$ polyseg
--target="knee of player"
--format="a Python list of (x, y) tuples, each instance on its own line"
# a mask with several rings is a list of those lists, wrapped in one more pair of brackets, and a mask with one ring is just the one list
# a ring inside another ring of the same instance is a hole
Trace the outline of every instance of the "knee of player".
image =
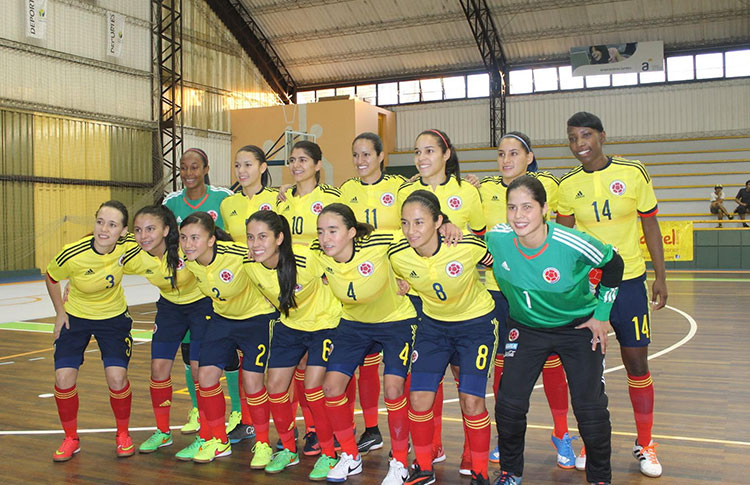
[(475, 416), (485, 411), (486, 407), (484, 397), (477, 396), (465, 394), (460, 394), (460, 400), (461, 408), (464, 414), (470, 416)]
[(404, 387), (402, 381), (401, 385), (395, 384), (388, 384), (384, 385), (384, 397), (389, 400), (394, 400), (402, 396), (404, 392)]

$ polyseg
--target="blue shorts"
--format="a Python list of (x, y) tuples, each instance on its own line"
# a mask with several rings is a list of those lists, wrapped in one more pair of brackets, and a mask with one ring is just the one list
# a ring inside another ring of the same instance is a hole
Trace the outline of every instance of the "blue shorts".
[(101, 357), (105, 367), (115, 366), (127, 368), (132, 354), (133, 341), (130, 333), (132, 326), (132, 320), (127, 311), (122, 314), (111, 318), (100, 320), (84, 319), (68, 314), (70, 328), (62, 327), (60, 335), (54, 344), (55, 348), (54, 357), (55, 369), (64, 368), (73, 368), (77, 369), (84, 363), (84, 353), (92, 335), (94, 336), (100, 349)]
[(379, 344), (383, 347), (384, 373), (404, 377), (408, 374), (410, 363), (410, 357), (414, 343), (414, 339), (417, 327), (417, 322), (414, 318), (394, 322), (378, 323), (364, 323), (341, 319), (334, 336), (333, 350), (330, 356), (328, 364), (328, 371), (338, 371), (351, 377), (357, 367), (369, 353), (374, 344)]
[(618, 293), (610, 314), (610, 321), (621, 347), (644, 347), (650, 345), (650, 310), (646, 279), (646, 273), (640, 276), (632, 279), (622, 281), (619, 287)]
[(278, 312), (259, 315), (243, 320), (232, 320), (213, 313), (205, 332), (201, 346), (199, 363), (200, 367), (212, 365), (222, 369), (233, 360), (232, 354), (239, 348), (243, 352), (242, 369), (249, 372), (264, 373), (268, 356), (270, 335), (274, 324), (279, 316)]
[(492, 368), (498, 340), (498, 323), (493, 311), (486, 315), (469, 320), (457, 322), (448, 322), (435, 320), (425, 315), (417, 330), (415, 347), (412, 353), (411, 390), (435, 392), (445, 373), (445, 369), (455, 354), (459, 367), (459, 392), (480, 397), (485, 397), (487, 379)]
[(186, 335), (190, 335), (190, 361), (196, 361), (200, 359), (200, 343), (212, 313), (212, 303), (210, 297), (205, 297), (194, 302), (186, 304), (176, 304), (161, 297), (156, 303), (157, 311), (152, 339), (151, 354), (151, 359), (163, 359), (174, 360), (177, 351)]
[(290, 328), (279, 321), (274, 325), (271, 341), (271, 350), (268, 362), (268, 368), (285, 368), (297, 366), (304, 354), (308, 353), (307, 366), (316, 366), (327, 367), (328, 359), (332, 349), (333, 336), (335, 332), (335, 328), (326, 329), (308, 332)]

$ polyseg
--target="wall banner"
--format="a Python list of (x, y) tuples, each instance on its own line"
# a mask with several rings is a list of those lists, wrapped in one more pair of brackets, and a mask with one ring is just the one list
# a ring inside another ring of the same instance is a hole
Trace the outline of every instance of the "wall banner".
[[(693, 261), (693, 221), (659, 221), (663, 243), (665, 261)], [(640, 245), (643, 256), (646, 261), (651, 261), (650, 255), (647, 248), (641, 225), (639, 224)]]
[(664, 57), (662, 40), (652, 42), (640, 42), (574, 47), (570, 49), (570, 56), (573, 76), (581, 76), (652, 71), (664, 71)]
[(47, 0), (23, 0), (25, 7), (25, 18), (26, 36), (32, 38), (45, 39), (46, 33), (47, 20), (49, 13)]
[(108, 11), (106, 14), (106, 28), (107, 56), (119, 58), (122, 54), (124, 39), (125, 18), (124, 15), (117, 13)]

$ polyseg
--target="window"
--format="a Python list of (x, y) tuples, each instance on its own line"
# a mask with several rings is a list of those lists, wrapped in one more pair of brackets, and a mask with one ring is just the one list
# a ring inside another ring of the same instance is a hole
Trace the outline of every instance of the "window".
[(359, 98), (364, 101), (374, 105), (376, 104), (376, 84), (370, 84), (368, 85), (361, 85), (356, 87), (356, 93)]
[(489, 78), (489, 74), (481, 74), (471, 75), (467, 76), (467, 90), (469, 98), (485, 97), (489, 96), (490, 91)]
[(621, 73), (617, 74), (612, 74), (612, 86), (623, 86), (638, 85), (638, 73)]
[(584, 87), (584, 82), (583, 77), (572, 77), (572, 66), (563, 66), (558, 68), (560, 84), (560, 88), (564, 90), (573, 89), (580, 89)]
[(299, 91), (297, 94), (297, 104), (303, 104), (312, 103), (316, 102), (315, 90), (311, 91)]
[(558, 84), (557, 69), (553, 67), (554, 68), (547, 68), (535, 69), (533, 70), (534, 90), (535, 92), (550, 91), (558, 90)]
[(678, 81), (691, 80), (695, 78), (694, 74), (693, 59), (693, 55), (688, 56), (667, 57), (667, 80), (671, 82), (674, 81)]
[(509, 76), (510, 79), (509, 94), (518, 94), (531, 93), (533, 90), (533, 73), (532, 69), (528, 69), (524, 70), (518, 70), (510, 71)]
[(718, 78), (723, 77), (724, 73), (723, 64), (723, 57), (722, 53), (712, 53), (708, 54), (701, 54), (695, 56), (696, 79), (701, 79)]
[(395, 82), (391, 83), (378, 84), (378, 105), (393, 105), (398, 104), (398, 83)]
[(335, 90), (336, 89), (332, 88), (330, 89), (326, 89), (318, 90), (317, 93), (317, 99), (320, 100), (321, 98), (326, 97), (335, 96)]
[(726, 64), (726, 77), (750, 76), (750, 49), (746, 50), (739, 50), (726, 52), (725, 62)]
[(356, 87), (352, 86), (350, 87), (336, 88), (336, 94), (337, 96), (342, 95), (354, 96), (355, 92), (355, 88)]
[(466, 97), (465, 78), (464, 76), (457, 76), (453, 77), (443, 78), (443, 84), (445, 92), (445, 99), (458, 99)]
[(443, 98), (442, 80), (439, 78), (435, 79), (426, 79), (420, 80), (420, 84), (422, 96), (422, 101), (431, 101), (442, 100)]
[(586, 86), (588, 88), (606, 87), (610, 86), (610, 75), (592, 75), (590, 76), (585, 76)]
[(655, 71), (641, 72), (639, 75), (640, 84), (659, 83), (664, 82), (666, 78), (665, 77), (665, 71)]

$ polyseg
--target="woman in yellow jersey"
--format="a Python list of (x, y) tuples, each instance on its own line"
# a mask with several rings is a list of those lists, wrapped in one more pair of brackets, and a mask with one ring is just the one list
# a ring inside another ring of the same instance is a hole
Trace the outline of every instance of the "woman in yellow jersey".
[[(278, 314), (249, 280), (244, 268), (249, 263), (246, 246), (231, 242), (228, 234), (217, 228), (211, 216), (204, 212), (196, 212), (184, 219), (180, 227), (180, 244), (187, 260), (187, 267), (195, 276), (197, 284), (203, 294), (212, 297), (213, 313), (208, 322), (201, 347), (199, 363), (199, 409), (201, 413), (201, 436), (206, 440), (192, 458), (195, 463), (207, 463), (218, 457), (231, 455), (231, 448), (224, 425), (225, 407), (224, 395), (219, 382), (224, 366), (228, 363), (230, 353), (239, 348), (244, 354), (242, 379), (256, 434), (256, 450), (260, 442), (268, 445), (269, 407), (264, 382), (270, 330)], [(262, 458), (270, 461), (270, 454), (263, 454)]]
[(356, 368), (371, 348), (376, 344), (383, 349), (385, 366), (384, 375), (385, 401), (387, 409), (393, 456), (384, 484), (402, 483), (407, 476), (408, 430), (407, 401), (404, 388), (416, 324), (416, 313), (407, 296), (399, 295), (395, 275), (388, 261), (387, 250), (397, 237), (394, 232), (372, 233), (372, 226), (365, 223), (358, 223), (351, 208), (343, 204), (335, 203), (324, 208), (318, 218), (318, 240), (311, 244), (312, 258), (318, 270), (325, 275), (334, 294), (343, 303), (343, 316), (335, 335), (324, 386), (324, 391), (331, 421), (342, 448), (342, 457), (328, 475), (328, 482), (344, 482), (349, 475), (362, 473), (361, 457), (352, 430), (353, 417), (345, 391)]
[[(489, 176), (482, 179), (480, 188), (484, 217), (488, 228), (507, 222), (506, 194), (508, 185), (520, 176), (526, 174), (534, 177), (541, 181), (545, 189), (551, 218), (557, 209), (557, 192), (559, 182), (550, 172), (539, 172), (529, 137), (523, 133), (515, 131), (506, 134), (501, 138), (498, 149), (498, 168), (500, 175)], [(574, 469), (576, 456), (571, 444), (572, 439), (568, 432), (567, 418), (568, 410), (568, 393), (565, 373), (558, 355), (551, 353), (542, 371), (545, 394), (549, 404), (554, 423), (554, 428), (551, 439), (556, 449), (556, 458), (558, 466), (567, 469)], [(499, 385), (503, 369), (503, 348), (506, 322), (508, 315), (508, 303), (500, 290), (491, 268), (485, 272), (485, 282), (495, 302), (500, 331), (500, 340), (495, 358), (493, 389), (497, 403)], [(496, 463), (500, 461), (499, 450), (497, 445), (490, 454), (490, 461)]]
[[(160, 290), (160, 297), (156, 304), (157, 310), (151, 348), (151, 364), (150, 393), (158, 430), (139, 447), (139, 453), (152, 453), (173, 443), (169, 425), (172, 396), (171, 370), (176, 353), (187, 331), (192, 333), (190, 365), (194, 367), (193, 372), (197, 377), (200, 344), (206, 324), (206, 317), (211, 315), (212, 309), (210, 298), (204, 296), (198, 288), (193, 275), (185, 268), (184, 255), (180, 255), (179, 240), (179, 230), (174, 214), (163, 205), (141, 207), (134, 217), (133, 223), (135, 240), (139, 244), (125, 254), (122, 261), (125, 274), (140, 274)], [(202, 443), (198, 438), (191, 449), (195, 452)], [(192, 459), (192, 455), (187, 458), (183, 457), (185, 449), (176, 456), (181, 459)]]
[(254, 145), (248, 145), (239, 149), (235, 155), (234, 168), (235, 176), (241, 187), (241, 191), (223, 200), (220, 209), (220, 213), (224, 222), (224, 228), (232, 237), (235, 242), (244, 244), (246, 240), (246, 222), (248, 217), (259, 210), (271, 210), (275, 208), (278, 195), (278, 190), (270, 186), (271, 178), (268, 168), (265, 154), (262, 149)]
[[(123, 271), (120, 262), (125, 252), (136, 244), (132, 236), (127, 234), (128, 211), (120, 201), (111, 200), (102, 204), (97, 211), (93, 234), (64, 247), (47, 266), (46, 286), (56, 312), (54, 331), (55, 345), (55, 398), (65, 437), (61, 445), (53, 454), (53, 461), (67, 461), (80, 451), (80, 442), (77, 432), (77, 418), (79, 403), (76, 384), (79, 368), (84, 360), (84, 353), (92, 335), (96, 338), (100, 350), (110, 394), (110, 402), (117, 424), (116, 453), (119, 458), (134, 455), (135, 448), (128, 430), (132, 398), (127, 369), (132, 351), (132, 338), (130, 334), (132, 320), (128, 313), (121, 282)], [(64, 303), (58, 282), (64, 279), (70, 280), (70, 291)]]
[(278, 473), (299, 462), (294, 432), (294, 420), (288, 391), (296, 366), (306, 353), (309, 354), (305, 376), (305, 392), (310, 409), (314, 416), (321, 454), (309, 476), (312, 481), (325, 481), (328, 473), (336, 462), (336, 454), (332, 429), (327, 416), (322, 388), (334, 332), (341, 315), (341, 305), (310, 261), (309, 248), (297, 245), (292, 250), (292, 237), (288, 222), (284, 217), (270, 211), (259, 211), (250, 216), (247, 225), (247, 241), (252, 262), (245, 266), (251, 281), (281, 313), (281, 322), (275, 325), (270, 350), (267, 388), (275, 426), (284, 446), (265, 467), (266, 473)]
[(471, 454), (472, 483), (488, 483), (487, 466), (490, 436), (490, 421), (484, 398), (487, 378), (492, 367), (491, 360), (496, 351), (498, 323), (494, 316), (494, 301), (479, 278), (477, 264), (492, 266), (492, 260), (482, 239), (472, 235), (465, 236), (455, 247), (446, 245), (438, 230), (446, 217), (440, 210), (440, 203), (434, 193), (418, 189), (407, 198), (402, 208), (402, 228), (404, 236), (389, 252), (391, 263), (398, 276), (406, 281), (423, 301), (423, 312), (412, 357), (410, 427), (417, 465), (405, 484), (433, 483), (434, 475), (432, 468), (433, 454), (433, 404), (439, 383), (453, 355), (457, 357), (459, 380), (459, 395), (465, 430)]

